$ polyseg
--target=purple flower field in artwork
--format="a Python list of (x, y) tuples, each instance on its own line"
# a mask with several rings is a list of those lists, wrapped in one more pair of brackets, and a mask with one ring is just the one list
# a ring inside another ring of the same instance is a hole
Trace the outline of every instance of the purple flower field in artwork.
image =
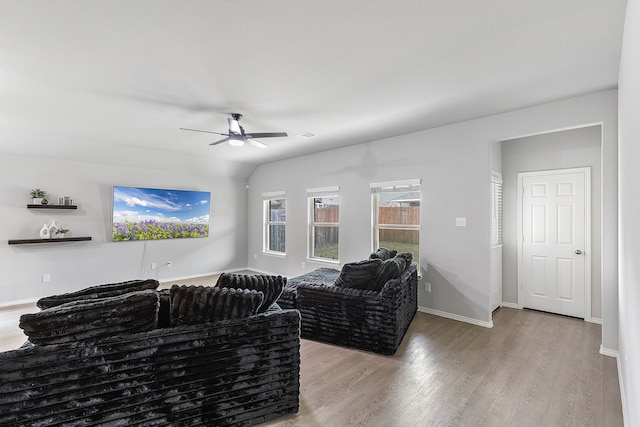
[(159, 239), (190, 238), (207, 237), (209, 230), (209, 224), (185, 224), (161, 222), (153, 220), (146, 220), (141, 222), (136, 222), (124, 221), (113, 224), (113, 241), (134, 240), (150, 240)]

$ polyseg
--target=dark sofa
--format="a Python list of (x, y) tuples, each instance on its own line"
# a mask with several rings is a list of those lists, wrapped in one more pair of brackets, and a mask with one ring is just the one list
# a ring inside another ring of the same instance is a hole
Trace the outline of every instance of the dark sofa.
[(341, 270), (322, 268), (302, 276), (289, 279), (287, 286), (279, 304), (287, 306), (293, 302), (301, 315), (301, 337), (305, 338), (388, 355), (395, 353), (417, 310), (417, 268), (410, 254), (396, 254), (381, 247), (368, 260), (345, 264)]
[[(0, 353), (0, 425), (31, 426), (84, 426), (95, 425), (194, 426), (250, 426), (297, 411), (299, 404), (299, 313), (295, 310), (283, 310), (276, 304), (264, 300), (264, 293), (253, 289), (237, 289), (202, 287), (173, 287), (170, 291), (149, 289), (149, 281), (134, 281), (95, 287), (67, 297), (43, 299), (43, 311), (21, 317), (21, 326), (31, 339), (19, 349)], [(147, 317), (150, 309), (154, 314), (149, 324)], [(135, 312), (141, 313), (142, 321), (136, 319)], [(252, 307), (247, 315), (246, 305)]]

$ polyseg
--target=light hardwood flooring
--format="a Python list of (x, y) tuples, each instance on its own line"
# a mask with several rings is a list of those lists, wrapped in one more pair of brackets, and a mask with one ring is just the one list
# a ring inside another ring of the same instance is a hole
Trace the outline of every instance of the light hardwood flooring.
[[(580, 320), (533, 311), (502, 308), (494, 314), (494, 328), (489, 329), (418, 312), (397, 352), (394, 356), (384, 356), (301, 339), (300, 412), (263, 424), (271, 427), (382, 426), (623, 426), (622, 412), (615, 358), (600, 355), (601, 326)], [(37, 310), (33, 305), (0, 310), (0, 351), (16, 348), (26, 339), (16, 324), (20, 314)]]
[(501, 308), (494, 315), (494, 328), (489, 329), (422, 313), (417, 313), (397, 353), (389, 357), (303, 340), (301, 347), (301, 370), (300, 411), (296, 414), (269, 422), (264, 426), (368, 426), (623, 426), (616, 362), (614, 358), (600, 355), (601, 327), (581, 320), (532, 311)]

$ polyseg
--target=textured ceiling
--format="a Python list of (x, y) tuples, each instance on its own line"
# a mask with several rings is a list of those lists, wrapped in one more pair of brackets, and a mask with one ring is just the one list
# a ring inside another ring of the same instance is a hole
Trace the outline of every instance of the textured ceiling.
[[(415, 131), (573, 96), (617, 87), (618, 67), (626, 0), (408, 0), (404, 1), (216, 0), (199, 1), (167, 0), (86, 0), (28, 1), (0, 0), (0, 152), (117, 163), (121, 154), (152, 152), (187, 155), (255, 164)], [(178, 130), (182, 126), (226, 133), (228, 112), (241, 112), (246, 132), (287, 131), (290, 137), (261, 140), (271, 148), (208, 146), (219, 136)], [(318, 135), (313, 138), (300, 137), (305, 131)]]

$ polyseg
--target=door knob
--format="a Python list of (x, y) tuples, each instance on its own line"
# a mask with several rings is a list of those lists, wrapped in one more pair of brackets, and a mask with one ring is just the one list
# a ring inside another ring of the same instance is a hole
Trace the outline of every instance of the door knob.
[(578, 255), (582, 254), (582, 251), (578, 249), (578, 250), (575, 251), (575, 254), (579, 254)]

